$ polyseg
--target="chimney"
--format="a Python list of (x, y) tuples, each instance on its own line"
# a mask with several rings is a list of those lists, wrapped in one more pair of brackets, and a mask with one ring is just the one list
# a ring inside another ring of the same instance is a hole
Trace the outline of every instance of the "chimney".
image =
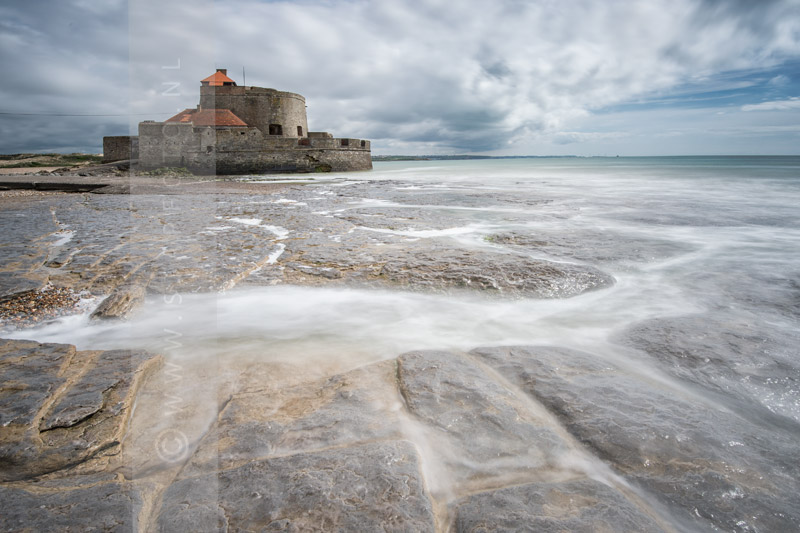
[(227, 75), (227, 69), (225, 69), (217, 68), (216, 70), (217, 72), (221, 72), (223, 75)]

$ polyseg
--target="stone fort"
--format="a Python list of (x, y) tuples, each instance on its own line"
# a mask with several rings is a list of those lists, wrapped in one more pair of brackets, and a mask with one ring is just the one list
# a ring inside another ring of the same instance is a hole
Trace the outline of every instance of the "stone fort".
[(335, 138), (327, 132), (308, 132), (305, 97), (299, 94), (252, 86), (239, 86), (227, 75), (227, 69), (217, 69), (215, 73), (201, 81), (199, 105), (194, 109), (187, 109), (163, 122), (147, 121), (139, 123), (139, 137), (123, 136), (103, 138), (104, 162), (138, 158), (139, 169), (146, 170), (167, 167), (185, 167), (196, 174), (243, 174), (297, 172), (326, 172), (368, 170), (372, 168), (370, 141), (352, 138)]

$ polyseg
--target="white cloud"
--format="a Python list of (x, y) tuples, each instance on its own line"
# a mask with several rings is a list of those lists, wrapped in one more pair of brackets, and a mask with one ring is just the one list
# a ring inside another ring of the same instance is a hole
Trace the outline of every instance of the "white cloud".
[[(90, 9), (85, 0), (0, 5), (0, 60), (10, 75), (0, 90), (0, 97), (22, 109), (119, 110), (139, 113), (171, 111), (196, 105), (200, 80), (220, 66), (241, 83), (241, 66), (247, 68), (247, 83), (298, 92), (307, 97), (310, 128), (340, 135), (370, 138), (377, 154), (395, 151), (458, 152), (527, 149), (530, 139), (576, 143), (611, 142), (607, 134), (593, 128), (590, 120), (599, 110), (656, 94), (668, 98), (674, 88), (699, 85), (718, 86), (720, 74), (730, 70), (767, 68), (800, 55), (800, 36), (792, 26), (797, 0), (763, 2), (702, 0), (575, 0), (568, 2), (505, 0), (379, 0), (299, 1), (127, 0), (128, 13), (117, 2), (115, 11)], [(167, 84), (176, 84), (178, 96), (170, 96)], [(632, 125), (616, 124), (613, 131), (626, 131)]]
[(763, 102), (758, 104), (746, 105), (742, 106), (742, 111), (768, 111), (800, 109), (800, 97), (791, 97), (791, 98), (784, 100)]
[[(223, 34), (230, 36), (218, 52), (224, 62), (247, 62), (248, 68), (272, 84), (303, 93), (308, 98), (310, 127), (348, 135), (372, 137), (377, 151), (387, 142), (436, 143), (441, 149), (464, 152), (500, 149), (524, 136), (552, 135), (554, 140), (592, 140), (588, 131), (579, 136), (570, 134), (576, 121), (604, 108), (645, 95), (667, 92), (678, 85), (705, 78), (715, 84), (714, 76), (726, 70), (767, 66), (779, 62), (782, 55), (800, 53), (799, 40), (773, 30), (792, 6), (776, 1), (757, 10), (740, 12), (727, 3), (681, 0), (654, 2), (650, 0), (547, 2), (522, 2), (515, 0), (445, 2), (393, 0), (328, 3), (262, 3), (255, 0), (238, 0), (217, 8)], [(266, 27), (257, 28), (260, 21), (270, 21)]]
[(787, 76), (782, 74), (774, 77), (769, 80), (769, 84), (775, 86), (779, 86), (777, 87), (788, 85), (791, 79)]

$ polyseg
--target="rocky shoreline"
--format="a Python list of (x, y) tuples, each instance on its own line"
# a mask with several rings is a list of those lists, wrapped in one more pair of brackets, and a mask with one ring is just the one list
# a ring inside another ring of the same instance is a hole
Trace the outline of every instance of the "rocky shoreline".
[[(755, 421), (678, 393), (662, 380), (579, 351), (550, 346), (484, 346), (465, 351), (416, 350), (355, 368), (299, 368), (286, 361), (199, 361), (143, 350), (79, 350), (71, 345), (5, 339), (0, 342), (0, 528), (4, 531), (48, 530), (157, 531), (661, 531), (786, 531), (800, 528), (800, 470), (792, 459), (796, 447), (793, 428), (765, 439)], [(602, 268), (611, 251), (597, 234), (591, 252), (576, 236), (487, 233), (480, 241), (459, 239), (461, 228), (479, 225), (470, 212), (482, 199), (467, 192), (419, 194), (402, 182), (331, 182), (312, 187), (275, 183), (151, 182), (139, 177), (79, 193), (28, 195), (0, 200), (0, 221), (15, 231), (0, 236), (2, 307), (12, 322), (72, 308), (79, 293), (105, 299), (94, 311), (93, 320), (123, 320), (146, 312), (148, 299), (287, 284), (451, 295), (476, 293), (491, 299), (564, 299), (612, 287), (616, 279)], [(633, 260), (683, 251), (642, 237), (615, 240), (614, 254)], [(506, 220), (525, 220), (548, 202), (497, 192)], [(440, 203), (453, 209), (445, 213), (417, 207)], [(563, 262), (536, 256), (542, 249)]]

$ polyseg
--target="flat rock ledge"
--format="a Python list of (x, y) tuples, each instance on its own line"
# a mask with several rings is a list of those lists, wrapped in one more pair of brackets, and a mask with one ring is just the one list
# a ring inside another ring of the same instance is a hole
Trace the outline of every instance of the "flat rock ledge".
[(3, 384), (0, 394), (0, 481), (31, 480), (43, 475), (74, 467), (100, 455), (118, 453), (136, 393), (144, 378), (162, 363), (161, 357), (146, 352), (123, 350), (97, 351), (76, 351), (74, 346), (59, 344), (42, 344), (30, 341), (0, 340), (0, 380)]
[[(357, 198), (338, 196), (344, 192), (364, 194), (357, 186), (333, 190), (296, 187), (280, 192), (280, 196), (243, 196), (236, 202), (226, 201), (222, 195), (185, 194), (165, 198), (155, 195), (62, 195), (0, 204), (0, 223), (15, 230), (0, 235), (0, 301), (52, 286), (105, 299), (93, 318), (124, 319), (142, 303), (145, 296), (227, 290), (243, 285), (265, 286), (279, 284), (342, 286), (443, 294), (468, 292), (505, 298), (566, 298), (613, 286), (615, 277), (568, 253), (575, 247), (567, 243), (559, 247), (561, 254), (548, 255), (487, 235), (486, 240), (464, 243), (447, 236), (447, 226), (469, 224), (469, 218), (450, 220), (416, 207), (372, 213), (352, 207)], [(392, 185), (375, 186), (378, 194), (392, 194)]]
[(240, 467), (195, 478), (182, 479), (171, 485), (164, 496), (158, 520), (158, 530), (164, 531), (431, 531), (435, 528), (432, 507), (420, 476), (418, 456), (412, 444), (400, 441), (376, 443), (292, 456), (252, 461)]
[(2, 425), (0, 429), (0, 530), (193, 531), (428, 531), (432, 532), (593, 531), (791, 531), (800, 528), (800, 470), (791, 460), (796, 434), (764, 442), (758, 427), (733, 413), (686, 399), (663, 383), (630, 373), (595, 355), (551, 347), (486, 347), (468, 352), (416, 351), (324, 378), (311, 378), (285, 386), (278, 383), (249, 384), (224, 399), (208, 428), (198, 430), (190, 420), (173, 419), (172, 430), (194, 434), (184, 456), (160, 466), (144, 435), (124, 436), (130, 412), (142, 379), (159, 367), (160, 356), (128, 351), (82, 352), (71, 346), (2, 340), (0, 355)]

